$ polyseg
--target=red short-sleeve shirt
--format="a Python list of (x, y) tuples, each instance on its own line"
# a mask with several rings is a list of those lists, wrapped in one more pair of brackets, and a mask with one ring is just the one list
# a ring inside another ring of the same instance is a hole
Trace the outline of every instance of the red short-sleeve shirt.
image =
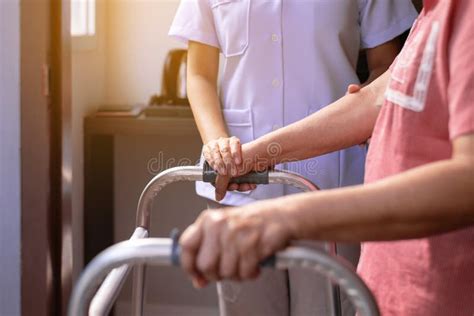
[[(452, 153), (451, 141), (457, 137), (474, 132), (474, 0), (427, 0), (423, 11), (415, 24), (404, 48), (391, 68), (391, 79), (386, 92), (386, 98), (377, 121), (367, 159), (365, 182), (369, 183), (432, 162), (450, 158)], [(474, 229), (472, 228), (429, 238), (392, 242), (364, 243), (358, 270), (375, 294), (383, 315), (423, 316), (428, 315), (474, 315)]]

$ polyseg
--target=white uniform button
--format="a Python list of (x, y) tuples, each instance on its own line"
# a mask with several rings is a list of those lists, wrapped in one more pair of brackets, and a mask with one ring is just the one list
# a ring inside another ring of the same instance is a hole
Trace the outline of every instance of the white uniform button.
[(281, 126), (277, 124), (275, 124), (274, 126), (273, 124), (272, 130), (275, 131), (281, 128)]
[(274, 79), (272, 82), (272, 86), (275, 87), (279, 87), (280, 85), (280, 81), (278, 79)]
[(271, 36), (273, 42), (278, 42), (279, 40), (279, 36), (276, 34), (272, 34), (272, 38)]

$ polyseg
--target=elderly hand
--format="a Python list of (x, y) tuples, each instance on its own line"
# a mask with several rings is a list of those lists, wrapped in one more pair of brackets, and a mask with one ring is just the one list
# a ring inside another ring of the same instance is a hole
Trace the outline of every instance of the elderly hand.
[(254, 184), (229, 184), (230, 178), (247, 173), (244, 170), (244, 162), (242, 156), (242, 146), (239, 139), (235, 136), (227, 138), (223, 137), (209, 142), (203, 146), (203, 153), (204, 157), (211, 167), (218, 172), (218, 176), (216, 180), (216, 200), (219, 201), (224, 198), (227, 190), (232, 191), (247, 191), (254, 190), (257, 186)]
[(184, 270), (191, 276), (194, 286), (200, 288), (206, 286), (208, 282), (224, 279), (244, 280), (256, 278), (259, 273), (259, 263), (271, 255), (287, 246), (292, 237), (292, 233), (287, 220), (283, 218), (278, 209), (278, 205), (266, 202), (260, 202), (249, 205), (244, 208), (230, 208), (219, 210), (206, 210), (199, 217), (196, 222), (187, 228), (180, 239), (181, 251), (181, 263)]

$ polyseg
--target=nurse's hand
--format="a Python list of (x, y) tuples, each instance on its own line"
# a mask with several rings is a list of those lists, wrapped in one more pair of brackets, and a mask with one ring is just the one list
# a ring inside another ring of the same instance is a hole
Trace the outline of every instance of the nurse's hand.
[(244, 280), (256, 278), (259, 274), (259, 263), (276, 252), (286, 247), (294, 235), (290, 228), (289, 220), (284, 217), (277, 204), (266, 201), (248, 205), (242, 208), (230, 208), (218, 210), (209, 210), (203, 211), (194, 224), (187, 228), (180, 239), (181, 251), (181, 263), (184, 270), (191, 276), (194, 286), (200, 288), (206, 286), (208, 282), (224, 279)]
[(224, 198), (227, 190), (232, 191), (248, 191), (256, 189), (256, 185), (252, 184), (234, 184), (228, 185), (231, 178), (245, 173), (242, 155), (242, 146), (240, 140), (234, 136), (232, 137), (223, 137), (211, 141), (204, 145), (203, 152), (204, 157), (211, 167), (218, 172), (218, 176), (216, 180), (216, 200), (220, 201)]

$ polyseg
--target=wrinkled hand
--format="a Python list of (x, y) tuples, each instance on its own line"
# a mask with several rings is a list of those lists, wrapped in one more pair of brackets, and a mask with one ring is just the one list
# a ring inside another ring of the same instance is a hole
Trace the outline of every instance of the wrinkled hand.
[(242, 208), (230, 208), (219, 210), (206, 210), (199, 217), (196, 222), (187, 228), (180, 239), (181, 251), (181, 263), (184, 270), (190, 275), (195, 287), (201, 288), (205, 286), (211, 281), (215, 281), (223, 279), (244, 280), (256, 278), (259, 273), (259, 263), (287, 245), (292, 236), (288, 223), (280, 214), (276, 206), (270, 206), (265, 202), (248, 205)]
[(215, 186), (216, 188), (216, 200), (220, 201), (224, 198), (227, 190), (232, 191), (247, 191), (254, 190), (257, 186), (254, 184), (229, 184), (231, 178), (246, 173), (244, 170), (242, 154), (242, 146), (239, 139), (235, 136), (228, 138), (223, 137), (209, 142), (203, 146), (203, 153), (204, 157), (211, 167), (218, 172)]

